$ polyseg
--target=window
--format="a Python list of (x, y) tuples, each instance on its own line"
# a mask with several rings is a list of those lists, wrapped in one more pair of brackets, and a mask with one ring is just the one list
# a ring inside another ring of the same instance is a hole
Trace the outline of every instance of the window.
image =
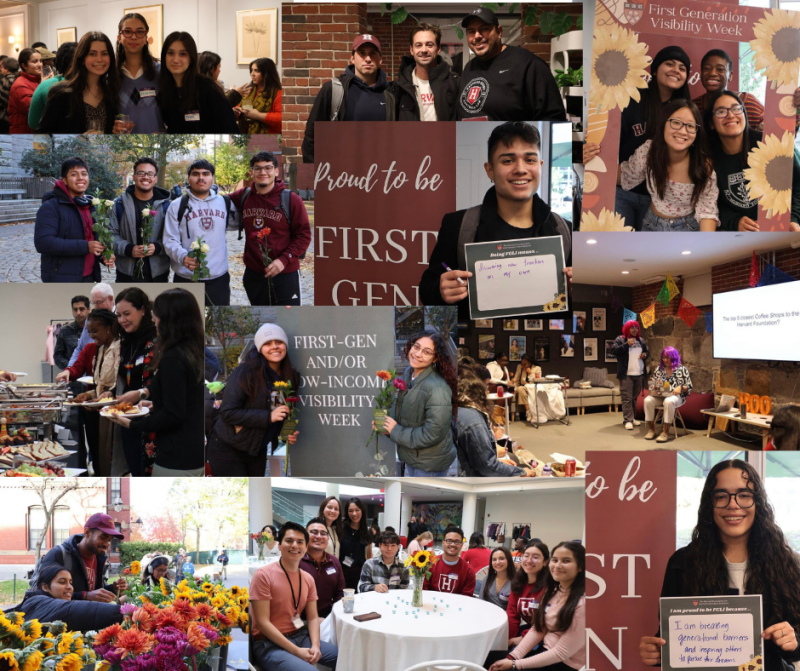
[[(28, 509), (28, 550), (34, 550), (44, 530), (45, 522), (45, 514), (44, 509), (40, 506), (33, 506)], [(45, 537), (41, 550), (43, 551), (47, 549), (47, 538)]]
[(797, 497), (796, 490), (799, 473), (797, 458), (794, 454), (783, 452), (765, 452), (766, 462), (764, 482), (767, 495), (774, 512), (777, 525), (782, 530), (790, 545), (796, 551), (800, 551), (800, 520), (797, 514)]
[(551, 152), (552, 161), (550, 172), (550, 206), (553, 211), (568, 221), (572, 221), (573, 217), (572, 205), (573, 197), (572, 138), (572, 126), (568, 123), (552, 123)]
[(117, 499), (117, 498), (121, 498), (121, 478), (110, 478), (110, 499), (109, 503), (113, 505)]
[(66, 542), (70, 535), (70, 522), (71, 516), (69, 508), (65, 506), (60, 506), (55, 509), (53, 517), (53, 546)]
[[(121, 539), (116, 538), (112, 538), (111, 545), (110, 549), (112, 553), (118, 553), (118, 547)], [(114, 525), (116, 530), (121, 533), (122, 530), (121, 523), (115, 521)]]

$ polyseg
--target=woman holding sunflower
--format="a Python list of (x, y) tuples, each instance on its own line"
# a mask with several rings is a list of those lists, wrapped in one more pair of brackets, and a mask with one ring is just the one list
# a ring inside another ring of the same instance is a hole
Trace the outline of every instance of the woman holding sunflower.
[[(764, 671), (781, 671), (800, 661), (797, 633), (800, 628), (800, 561), (777, 524), (762, 481), (755, 469), (749, 463), (737, 459), (721, 461), (710, 470), (701, 495), (697, 521), (690, 544), (676, 551), (668, 561), (661, 593), (662, 597), (758, 594), (762, 596), (764, 655)], [(642, 663), (652, 667), (661, 663), (661, 647), (667, 642), (660, 637), (642, 637), (639, 648)]]
[(372, 543), (367, 522), (367, 514), (366, 507), (360, 499), (353, 497), (348, 500), (347, 507), (347, 522), (344, 526), (340, 542), (339, 557), (344, 575), (346, 588), (356, 589), (361, 575), (362, 568), (367, 559), (372, 558)]
[[(276, 400), (282, 397), (276, 393), (276, 382), (289, 382), (295, 390), (300, 386), (300, 374), (293, 366), (288, 354), (288, 336), (278, 324), (266, 323), (259, 328), (254, 338), (254, 348), (240, 365), (228, 377), (221, 406), (207, 446), (207, 457), (214, 476), (264, 477), (269, 448), (276, 449), (282, 425), (291, 411), (286, 405)], [(294, 445), (300, 432), (296, 431), (287, 438), (290, 445)]]

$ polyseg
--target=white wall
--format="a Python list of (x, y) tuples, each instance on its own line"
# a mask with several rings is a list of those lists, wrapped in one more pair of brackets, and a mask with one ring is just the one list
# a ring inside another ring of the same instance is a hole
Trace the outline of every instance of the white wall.
[[(51, 320), (71, 320), (71, 299), (76, 295), (88, 295), (93, 284), (27, 284), (8, 283), (0, 285), (0, 314), (5, 315), (4, 324), (14, 323), (14, 328), (4, 328), (0, 334), (0, 369), (28, 373), (27, 377), (19, 379), (23, 383), (42, 383), (42, 362), (44, 358), (47, 330)], [(145, 284), (140, 286), (152, 301), (161, 292), (176, 286), (172, 284)], [(202, 307), (203, 291), (199, 284), (184, 284), (180, 286), (191, 292)], [(113, 288), (116, 294), (127, 286), (136, 285), (114, 284)]]
[[(248, 65), (236, 65), (236, 11), (251, 9), (262, 9), (276, 7), (278, 11), (278, 57), (281, 52), (281, 34), (280, 27), (281, 13), (279, 0), (163, 0), (164, 37), (176, 30), (188, 31), (195, 39), (199, 51), (213, 51), (222, 57), (222, 67), (220, 77), (228, 87), (249, 81)], [(57, 29), (76, 26), (78, 39), (91, 29), (106, 33), (115, 43), (118, 23), (125, 10), (140, 6), (149, 6), (153, 3), (128, 0), (55, 0), (39, 4), (39, 29), (32, 31), (31, 43), (35, 41), (43, 41), (55, 52)], [(157, 47), (160, 58), (161, 44)], [(280, 69), (280, 59), (276, 62)]]
[[(551, 549), (560, 542), (569, 540), (582, 539), (584, 531), (584, 490), (579, 488), (565, 490), (547, 491), (530, 491), (519, 493), (504, 492), (499, 495), (489, 495), (486, 500), (484, 523), (480, 533), (485, 533), (487, 524), (503, 522), (506, 524), (506, 547), (513, 547), (512, 532), (514, 523), (529, 523), (531, 527), (531, 538), (538, 537)], [(487, 546), (496, 548), (497, 544), (487, 538)]]

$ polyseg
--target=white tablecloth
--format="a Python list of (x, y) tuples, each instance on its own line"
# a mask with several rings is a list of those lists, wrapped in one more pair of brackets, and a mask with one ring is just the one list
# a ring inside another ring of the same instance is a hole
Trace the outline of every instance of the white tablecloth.
[(250, 577), (252, 578), (254, 574), (257, 569), (280, 560), (280, 557), (267, 557), (263, 562), (256, 561), (249, 564), (248, 567)]
[[(427, 591), (423, 592), (423, 608), (417, 609), (409, 606), (413, 592), (409, 590), (393, 590), (386, 594), (371, 592), (356, 595), (354, 613), (345, 615), (342, 601), (334, 603), (329, 641), (339, 647), (337, 667), (349, 671), (404, 671), (415, 664), (443, 659), (456, 659), (482, 664), (491, 650), (507, 650), (508, 622), (506, 612), (492, 603), (460, 595)], [(382, 618), (361, 623), (353, 621), (353, 616), (378, 611)]]

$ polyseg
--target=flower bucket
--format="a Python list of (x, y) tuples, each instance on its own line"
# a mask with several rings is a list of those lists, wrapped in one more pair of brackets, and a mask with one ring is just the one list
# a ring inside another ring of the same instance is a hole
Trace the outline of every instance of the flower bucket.
[(298, 419), (286, 419), (283, 425), (279, 435), (279, 439), (283, 442), (287, 442), (289, 436), (293, 434), (297, 429), (298, 423)]
[(388, 411), (384, 409), (378, 408), (373, 408), (373, 419), (376, 431), (382, 431), (384, 427), (384, 422), (388, 415)]

